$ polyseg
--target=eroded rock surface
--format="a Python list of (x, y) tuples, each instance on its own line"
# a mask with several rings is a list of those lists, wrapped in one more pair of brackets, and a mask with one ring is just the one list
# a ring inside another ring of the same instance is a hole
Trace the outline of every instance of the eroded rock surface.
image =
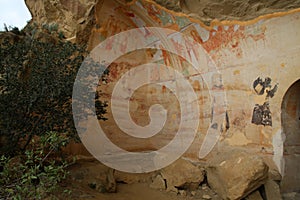
[(86, 164), (85, 163), (84, 169), (79, 162), (77, 167), (76, 165), (77, 170), (72, 170), (71, 168), (72, 173), (71, 174), (72, 179), (77, 182), (82, 183), (97, 191), (101, 193), (113, 193), (117, 191), (117, 184), (114, 175), (114, 170), (103, 165), (93, 161)]
[(204, 179), (204, 169), (200, 168), (200, 167), (195, 165), (188, 161), (183, 159), (180, 159), (175, 162), (169, 166), (161, 170), (161, 174), (164, 180), (165, 178), (166, 182), (168, 192), (169, 191), (173, 191), (177, 189), (175, 188), (182, 187), (188, 187), (194, 184), (195, 184), (199, 185)]
[(78, 1), (66, 0), (53, 0), (49, 1), (39, 0), (24, 0), (32, 16), (32, 22), (42, 25), (43, 24), (58, 24), (60, 29), (65, 35), (68, 38), (74, 37), (78, 31), (85, 28), (90, 22), (90, 16), (92, 15), (93, 9), (96, 3), (101, 1), (95, 0), (82, 0)]
[(264, 185), (266, 196), (268, 200), (282, 200), (281, 193), (280, 195), (280, 190), (279, 186), (274, 180), (268, 179), (266, 183)]
[[(218, 0), (214, 1), (206, 0), (154, 0), (152, 1), (170, 10), (187, 14), (208, 24), (214, 19), (221, 20), (249, 20), (259, 16), (276, 12), (281, 12), (286, 11), (300, 7), (300, 0), (288, 0), (284, 1), (272, 0), (266, 0), (262, 1), (256, 0)], [(32, 16), (32, 22), (39, 24), (58, 24), (60, 29), (68, 39), (76, 36), (80, 40), (76, 42), (86, 43), (88, 39), (88, 35), (84, 35), (89, 33), (92, 28), (95, 28), (95, 24), (96, 16), (95, 11), (100, 9), (103, 4), (104, 0), (82, 0), (78, 1), (66, 0), (53, 0), (49, 1), (37, 0), (25, 0), (27, 6)], [(112, 4), (115, 2), (123, 4), (130, 1), (120, 0), (113, 0)]]
[(286, 11), (300, 7), (300, 0), (288, 0), (284, 1), (274, 0), (262, 0), (264, 1), (256, 0), (217, 0), (213, 1), (209, 0), (177, 0), (173, 1), (167, 0), (154, 0), (159, 4), (169, 9), (176, 11), (182, 11), (187, 14), (189, 14), (200, 19), (200, 20), (208, 22), (215, 19), (220, 20), (248, 20), (253, 19), (262, 15), (268, 14), (276, 12), (281, 12)]
[(263, 199), (260, 194), (259, 191), (256, 191), (250, 194), (250, 195), (245, 198), (245, 200), (263, 200)]

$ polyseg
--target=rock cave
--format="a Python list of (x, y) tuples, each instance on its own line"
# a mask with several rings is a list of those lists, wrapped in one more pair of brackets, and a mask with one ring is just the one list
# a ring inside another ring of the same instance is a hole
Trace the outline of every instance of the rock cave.
[[(75, 120), (76, 126), (85, 128), (80, 136), (82, 143), (71, 143), (64, 150), (67, 154), (76, 155), (81, 163), (70, 172), (74, 182), (94, 189), (109, 192), (128, 184), (145, 184), (154, 191), (171, 194), (171, 196), (160, 196), (152, 191), (143, 197), (143, 192), (133, 194), (123, 188), (118, 196), (104, 196), (80, 194), (76, 199), (122, 199), (122, 190), (126, 199), (206, 199), (255, 200), (300, 199), (300, 93), (300, 0), (213, 0), (75, 0), (24, 0), (33, 18), (28, 24), (57, 24), (67, 41), (86, 46), (89, 54), (106, 72), (105, 80), (99, 78), (93, 83), (101, 93), (101, 100), (108, 102), (106, 121), (90, 120), (87, 116), (84, 122)], [(79, 90), (73, 97), (80, 97), (85, 91)], [(132, 190), (143, 190), (140, 185), (136, 185)]]

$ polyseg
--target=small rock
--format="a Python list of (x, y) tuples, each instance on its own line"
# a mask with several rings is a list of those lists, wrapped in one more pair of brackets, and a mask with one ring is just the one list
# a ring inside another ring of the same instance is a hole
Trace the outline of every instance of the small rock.
[(191, 191), (191, 196), (195, 196), (196, 195), (196, 191)]
[(283, 199), (291, 200), (289, 199), (294, 200), (298, 199), (296, 200), (300, 199), (300, 195), (298, 193), (294, 192), (289, 192), (291, 193), (285, 193), (281, 196), (283, 196)]
[(166, 180), (167, 190), (168, 191), (174, 188), (175, 187), (181, 187), (185, 185), (186, 186), (192, 183), (195, 183), (199, 185), (204, 179), (204, 170), (188, 161), (183, 159), (180, 159), (176, 161), (176, 162), (169, 166), (161, 170), (161, 174), (164, 180), (165, 179)]
[(179, 194), (183, 196), (186, 196), (187, 194), (185, 190), (179, 190)]
[(166, 185), (164, 180), (161, 175), (157, 175), (154, 179), (152, 183), (150, 184), (150, 188), (156, 189), (160, 189), (164, 190), (166, 189)]
[(169, 187), (168, 190), (168, 192), (172, 192), (173, 193), (178, 194), (178, 189), (175, 187)]
[(264, 185), (266, 196), (268, 200), (282, 200), (281, 194), (280, 192), (280, 188), (278, 184), (274, 181), (270, 179), (268, 179), (266, 183)]
[(99, 176), (95, 176), (95, 178), (88, 184), (90, 188), (94, 189), (100, 192), (101, 193), (115, 193), (117, 189), (116, 186), (117, 185), (113, 175), (114, 171), (113, 169), (109, 169), (105, 172), (107, 173), (99, 173)]
[(199, 189), (199, 183), (190, 183), (185, 185), (187, 189), (188, 187), (189, 191), (195, 191)]
[(212, 199), (212, 197), (206, 194), (202, 196), (203, 199), (208, 200)]
[(208, 188), (206, 184), (203, 184), (202, 186), (202, 190), (207, 190)]
[(117, 189), (116, 186), (117, 185), (114, 177), (114, 169), (109, 169), (108, 171), (107, 178), (106, 187), (105, 187), (107, 191), (107, 192), (112, 193), (116, 192)]
[(281, 181), (282, 180), (282, 176), (281, 175), (278, 171), (278, 170), (273, 169), (269, 169), (269, 174), (268, 175), (269, 179), (276, 181)]
[(149, 182), (151, 180), (151, 176), (155, 174), (149, 173), (136, 174), (128, 173), (115, 170), (114, 176), (117, 182), (123, 182), (127, 184), (130, 184), (142, 182)]
[(249, 195), (244, 199), (246, 200), (263, 200), (263, 199), (260, 194), (258, 190), (254, 192)]

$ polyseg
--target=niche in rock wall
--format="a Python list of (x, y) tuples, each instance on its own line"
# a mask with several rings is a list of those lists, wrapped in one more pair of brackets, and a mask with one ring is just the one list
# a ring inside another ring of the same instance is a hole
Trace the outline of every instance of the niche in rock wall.
[(286, 139), (284, 143), (284, 157), (285, 165), (283, 177), (281, 184), (281, 188), (283, 193), (288, 192), (300, 191), (300, 172), (299, 174), (300, 168), (300, 79), (294, 83), (287, 91), (283, 99), (281, 108), (282, 110), (281, 114), (282, 126), (283, 131), (286, 136)]

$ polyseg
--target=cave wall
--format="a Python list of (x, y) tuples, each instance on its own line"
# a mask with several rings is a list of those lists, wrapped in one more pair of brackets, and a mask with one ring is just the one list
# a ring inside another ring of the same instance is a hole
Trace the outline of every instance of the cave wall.
[[(193, 38), (200, 43), (215, 63), (221, 76), (211, 77), (211, 79), (221, 79), (226, 95), (227, 112), (230, 129), (221, 131), (220, 146), (229, 146), (246, 147), (258, 153), (272, 156), (278, 168), (282, 168), (282, 157), (283, 139), (281, 129), (281, 104), (284, 94), (292, 83), (298, 80), (300, 73), (298, 69), (299, 57), (299, 13), (295, 11), (284, 15), (278, 14), (245, 22), (217, 22), (209, 27), (197, 21), (179, 14), (162, 9), (151, 3), (141, 1), (126, 6), (113, 2), (105, 3), (95, 11), (96, 23), (100, 27), (92, 29), (89, 46), (94, 47), (100, 42), (111, 35), (134, 28), (144, 26), (156, 26), (174, 29)], [(186, 65), (181, 72), (186, 74), (198, 95), (199, 99), (199, 105), (201, 109), (199, 130), (194, 143), (185, 155), (193, 158), (197, 157), (199, 149), (203, 142), (205, 135), (210, 124), (211, 114), (211, 97), (209, 93), (212, 88), (204, 81), (205, 73), (200, 74), (194, 73)], [(140, 55), (127, 55), (129, 59), (123, 58), (120, 62), (116, 61), (112, 70), (112, 85), (127, 68), (123, 65), (135, 66), (151, 59), (147, 53), (139, 52)], [(143, 98), (150, 90), (152, 95), (156, 94), (165, 98), (171, 98), (166, 102), (173, 102), (169, 107), (172, 112), (178, 108), (172, 96), (166, 97), (163, 89), (154, 87), (141, 91), (133, 104), (143, 104), (139, 107), (146, 107)], [(159, 148), (165, 140), (161, 139), (156, 142), (149, 142), (149, 148)], [(124, 144), (124, 148), (140, 149), (146, 146), (133, 145), (129, 142)], [(115, 130), (110, 125), (107, 131), (112, 134)], [(165, 65), (170, 63), (167, 57), (163, 58)], [(140, 125), (147, 124), (147, 118)], [(172, 122), (174, 131), (177, 124)], [(196, 81), (190, 77), (198, 77)], [(142, 144), (137, 141), (133, 144)], [(165, 133), (173, 132), (169, 130)]]
[[(193, 143), (183, 156), (195, 160), (199, 160), (199, 151), (205, 142), (205, 138), (211, 128), (216, 129), (214, 133), (218, 135), (217, 145), (212, 145), (213, 151), (221, 151), (228, 148), (243, 148), (261, 155), (275, 165), (279, 171), (283, 173), (284, 167), (283, 151), (285, 134), (282, 130), (281, 106), (285, 93), (292, 84), (299, 79), (300, 75), (299, 65), (300, 61), (300, 10), (294, 9), (297, 5), (289, 6), (285, 4), (286, 9), (274, 7), (275, 11), (282, 11), (278, 13), (268, 14), (262, 12), (260, 17), (254, 16), (245, 17), (245, 21), (237, 21), (238, 17), (228, 18), (224, 17), (224, 12), (215, 15), (221, 20), (228, 19), (235, 19), (236, 21), (215, 21), (211, 16), (203, 22), (200, 15), (195, 16), (196, 11), (186, 13), (171, 11), (151, 1), (141, 0), (128, 3), (124, 1), (98, 1), (88, 4), (84, 1), (57, 1), (49, 7), (60, 7), (50, 12), (39, 7), (48, 8), (39, 1), (25, 0), (33, 16), (33, 21), (47, 23), (55, 22), (55, 15), (59, 20), (59, 25), (69, 38), (80, 43), (86, 43), (90, 51), (107, 38), (118, 33), (135, 28), (151, 26), (172, 29), (194, 39), (196, 43), (201, 45), (201, 49), (192, 49), (187, 57), (198, 60), (199, 64), (197, 71), (185, 60), (158, 48), (158, 50), (141, 50), (133, 52), (128, 52), (113, 62), (109, 67), (109, 75), (106, 83), (100, 86), (104, 100), (110, 101), (112, 91), (117, 82), (123, 74), (138, 65), (154, 61), (176, 68), (189, 82), (192, 86), (198, 99), (197, 105), (200, 109), (198, 130)], [(116, 124), (108, 106), (108, 120), (100, 123), (109, 138), (116, 144), (129, 151), (144, 151), (157, 150), (165, 145), (174, 138), (180, 122), (180, 109), (190, 105), (181, 105), (169, 89), (160, 84), (140, 87), (133, 95), (129, 104), (131, 117), (136, 124), (144, 126), (149, 123), (148, 109), (155, 102), (162, 104), (168, 111), (166, 125), (157, 136), (143, 141), (124, 134)], [(212, 116), (214, 112), (222, 113), (222, 123), (212, 126)], [(183, 12), (187, 12), (187, 8), (192, 10), (190, 1), (181, 2)], [(170, 36), (169, 41), (174, 48), (180, 51), (181, 46)], [(207, 162), (213, 154), (204, 154), (200, 159)], [(129, 43), (123, 40), (122, 47), (125, 52)], [(163, 73), (159, 68), (153, 80)], [(215, 73), (209, 70), (212, 62), (215, 67)], [(111, 49), (120, 47), (113, 44)], [(175, 77), (171, 76), (167, 81), (171, 81)], [(218, 100), (218, 91), (222, 97)], [(63, 13), (67, 13), (71, 20), (67, 17)], [(181, 88), (175, 88), (179, 93)], [(194, 47), (192, 43), (187, 47)], [(176, 7), (181, 4), (177, 1)]]

